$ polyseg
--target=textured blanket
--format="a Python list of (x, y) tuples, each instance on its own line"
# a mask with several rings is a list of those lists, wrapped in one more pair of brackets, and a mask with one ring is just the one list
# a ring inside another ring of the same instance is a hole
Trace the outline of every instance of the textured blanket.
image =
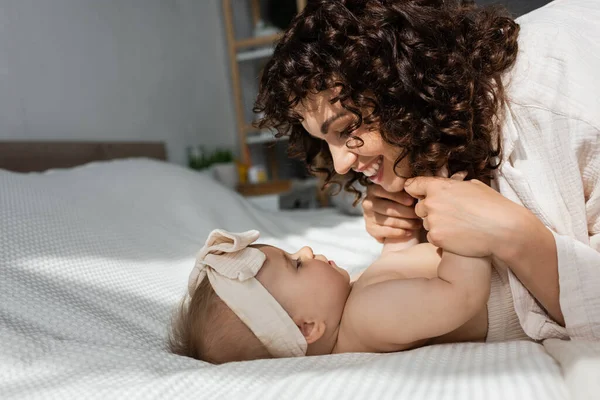
[(186, 282), (196, 254), (211, 229), (219, 227), (232, 230), (259, 229), (264, 242), (293, 250), (307, 244), (354, 272), (366, 266), (379, 254), (381, 246), (366, 235), (362, 219), (339, 215), (330, 210), (306, 212), (268, 213), (255, 209), (241, 197), (203, 175), (176, 166), (147, 160), (129, 160), (93, 164), (75, 169), (37, 174), (17, 174), (0, 171), (0, 398), (79, 399), (187, 398), (310, 399), (344, 398), (403, 399), (562, 399), (568, 397), (559, 366), (538, 343), (522, 342), (434, 346), (403, 353), (385, 355), (357, 354), (262, 361), (215, 366), (170, 354), (164, 348), (171, 313), (186, 289)]

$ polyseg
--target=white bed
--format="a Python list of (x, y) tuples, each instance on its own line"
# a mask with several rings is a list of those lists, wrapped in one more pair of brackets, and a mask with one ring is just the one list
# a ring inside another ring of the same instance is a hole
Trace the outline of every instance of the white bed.
[(307, 244), (354, 272), (367, 265), (377, 256), (381, 246), (367, 236), (361, 218), (340, 215), (331, 210), (304, 212), (270, 213), (257, 210), (239, 196), (204, 175), (162, 162), (139, 159), (94, 163), (71, 169), (25, 174), (0, 171), (0, 399), (40, 398), (156, 399), (177, 398), (312, 399), (347, 398), (370, 399), (560, 399), (600, 397), (599, 382), (598, 346), (581, 344), (572, 352), (570, 343), (552, 341), (549, 346), (532, 342), (480, 343), (437, 346), (388, 355), (356, 354), (238, 363), (216, 366), (169, 354), (165, 349), (165, 339), (171, 311), (184, 293), (188, 274), (196, 254), (211, 229), (219, 227), (232, 230), (260, 229), (263, 241), (292, 250)]

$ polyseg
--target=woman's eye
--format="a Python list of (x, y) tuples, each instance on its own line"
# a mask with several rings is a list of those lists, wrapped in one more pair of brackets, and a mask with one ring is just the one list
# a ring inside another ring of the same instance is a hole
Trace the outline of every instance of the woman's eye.
[(302, 265), (301, 259), (299, 258), (295, 260), (296, 262), (296, 268), (299, 269)]
[(351, 131), (350, 133), (349, 127), (347, 127), (335, 133), (341, 138), (347, 138), (351, 137), (352, 133)]

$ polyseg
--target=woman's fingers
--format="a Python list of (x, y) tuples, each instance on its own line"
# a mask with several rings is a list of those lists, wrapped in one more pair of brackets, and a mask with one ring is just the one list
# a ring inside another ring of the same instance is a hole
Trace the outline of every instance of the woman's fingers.
[(375, 221), (378, 225), (406, 230), (415, 230), (420, 229), (422, 225), (422, 221), (419, 219), (413, 219), (390, 217), (390, 216), (378, 213), (375, 213), (374, 216)]
[(363, 201), (362, 206), (365, 219), (366, 229), (369, 234), (381, 242), (385, 239), (403, 239), (418, 234), (417, 231), (422, 227), (422, 222), (415, 213), (414, 208), (415, 199), (403, 191), (398, 193), (389, 193), (377, 185), (370, 185), (367, 189), (367, 195)]
[(397, 203), (393, 201), (386, 199), (380, 198), (372, 201), (372, 211), (376, 213), (396, 218), (413, 219), (418, 218), (413, 207)]
[(468, 172), (466, 171), (459, 171), (451, 176), (450, 179), (462, 181), (465, 179), (468, 174)]
[(367, 232), (376, 239), (380, 242), (382, 242), (386, 239), (398, 239), (405, 238), (414, 234), (418, 231), (407, 230), (380, 225), (371, 225), (367, 224)]
[(414, 209), (416, 216), (418, 216), (420, 218), (426, 218), (427, 216), (427, 212), (425, 202), (424, 200), (420, 200), (416, 205)]
[(413, 205), (416, 200), (404, 191), (393, 193), (388, 192), (378, 185), (369, 185), (367, 188), (367, 197), (372, 199), (377, 198), (387, 199), (393, 202), (402, 204), (409, 207)]

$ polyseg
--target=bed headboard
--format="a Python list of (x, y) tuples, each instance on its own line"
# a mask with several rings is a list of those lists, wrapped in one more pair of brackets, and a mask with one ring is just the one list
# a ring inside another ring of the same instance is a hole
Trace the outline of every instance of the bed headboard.
[(162, 160), (166, 160), (166, 151), (164, 142), (77, 142), (55, 141), (42, 142), (32, 141), (0, 141), (0, 169), (5, 169), (17, 172), (37, 172), (55, 168), (68, 168), (88, 163), (94, 161), (100, 161), (123, 158), (138, 157), (144, 157)]

